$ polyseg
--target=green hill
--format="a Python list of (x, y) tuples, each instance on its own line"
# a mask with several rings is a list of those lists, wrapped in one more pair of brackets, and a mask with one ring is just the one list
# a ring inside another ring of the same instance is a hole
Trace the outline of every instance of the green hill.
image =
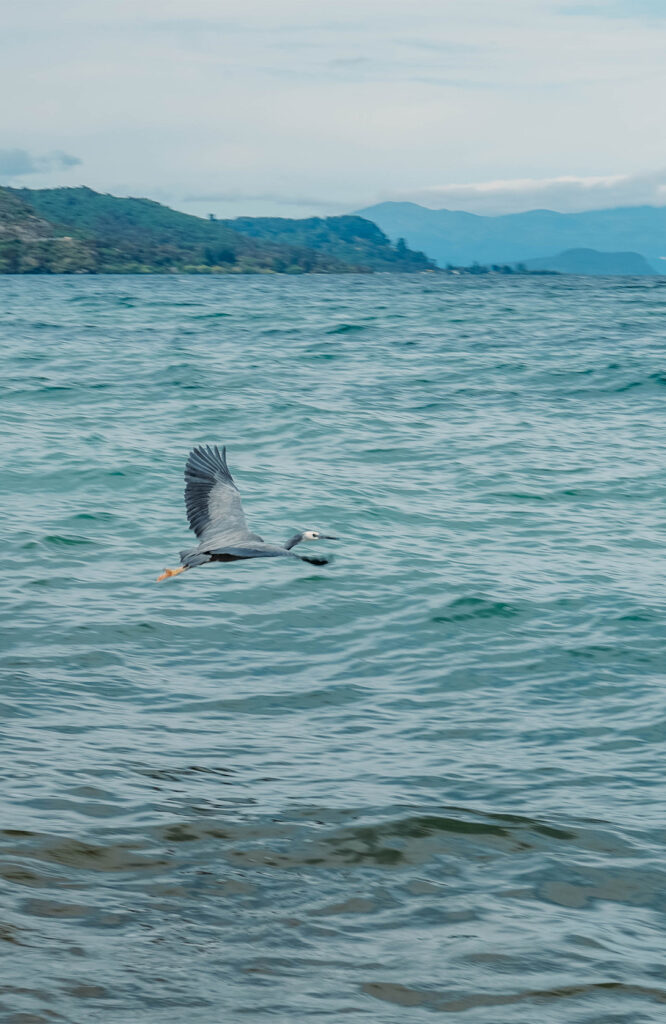
[(269, 273), (319, 273), (388, 271), (407, 272), (432, 269), (432, 264), (423, 254), (411, 252), (403, 243), (393, 245), (377, 226), (357, 216), (284, 220), (280, 218), (244, 218), (232, 221), (206, 220), (179, 212), (147, 199), (123, 198), (102, 194), (85, 187), (36, 190), (0, 188), (0, 273), (116, 272)]
[(388, 238), (376, 224), (357, 215), (346, 215), (326, 218), (289, 219), (281, 218), (239, 218), (222, 222), (230, 228), (252, 238), (305, 248), (324, 254), (329, 254), (344, 262), (350, 261), (374, 270), (387, 270), (394, 269), (419, 271), (433, 268), (433, 264), (422, 253), (411, 250), (399, 239), (393, 247)]
[(54, 233), (54, 226), (40, 216), (30, 207), (8, 189), (0, 188), (0, 243), (10, 240), (34, 241), (44, 238), (50, 238)]

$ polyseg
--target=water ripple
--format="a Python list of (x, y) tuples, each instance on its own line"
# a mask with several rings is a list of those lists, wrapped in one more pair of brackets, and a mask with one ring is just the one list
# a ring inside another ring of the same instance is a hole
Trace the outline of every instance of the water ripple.
[[(0, 1016), (11, 1022), (110, 1020), (170, 1024), (239, 1020), (404, 1022), (448, 1013), (472, 1024), (661, 1023), (663, 1014), (665, 748), (664, 671), (663, 281), (560, 278), (463, 279), (379, 276), (358, 278), (2, 278), (3, 615), (0, 619), (2, 775)], [(153, 579), (188, 542), (182, 496), (183, 461), (191, 444), (225, 442), (252, 527), (277, 540), (309, 526), (340, 535), (330, 565), (237, 564), (205, 568), (158, 587)]]

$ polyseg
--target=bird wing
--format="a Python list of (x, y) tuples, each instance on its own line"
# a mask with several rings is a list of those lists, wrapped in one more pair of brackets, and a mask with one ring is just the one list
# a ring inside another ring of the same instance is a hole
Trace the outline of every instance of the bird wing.
[(240, 494), (229, 471), (226, 461), (226, 447), (208, 446), (195, 447), (190, 453), (185, 468), (185, 501), (189, 524), (203, 546), (220, 548), (229, 545), (241, 545), (260, 539), (248, 530), (241, 502)]

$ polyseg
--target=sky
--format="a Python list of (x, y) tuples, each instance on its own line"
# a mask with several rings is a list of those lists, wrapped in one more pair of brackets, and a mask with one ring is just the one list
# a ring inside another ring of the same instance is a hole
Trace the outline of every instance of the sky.
[(5, 6), (0, 41), (0, 183), (35, 188), (85, 184), (101, 192), (149, 197), (194, 214), (302, 216), (338, 214), (391, 199), (494, 215), (539, 207), (565, 211), (666, 202), (666, 0), (242, 0), (26, 0)]

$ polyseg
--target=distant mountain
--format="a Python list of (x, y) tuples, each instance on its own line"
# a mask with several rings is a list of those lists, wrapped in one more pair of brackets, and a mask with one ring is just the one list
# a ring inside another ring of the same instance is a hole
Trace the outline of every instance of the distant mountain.
[(578, 248), (565, 251), (555, 256), (523, 261), (529, 270), (545, 270), (563, 273), (586, 275), (655, 275), (654, 269), (640, 254), (632, 252), (602, 252), (592, 249)]
[(277, 218), (242, 218), (236, 221), (206, 220), (176, 211), (151, 200), (113, 197), (83, 187), (37, 190), (0, 188), (0, 273), (146, 272), (249, 273), (357, 273), (377, 271), (410, 272), (433, 269), (433, 264), (421, 253), (412, 252), (402, 243), (394, 246), (378, 226), (358, 216), (315, 218), (300, 221)]
[(358, 211), (359, 215), (372, 220), (393, 240), (403, 238), (409, 246), (421, 250), (440, 265), (497, 264), (523, 262), (574, 248), (588, 248), (608, 252), (630, 252), (641, 254), (659, 274), (665, 271), (666, 264), (661, 258), (666, 256), (666, 207), (627, 207), (568, 214), (539, 210), (493, 217), (475, 215), (461, 211), (431, 210), (412, 203), (386, 202)]

